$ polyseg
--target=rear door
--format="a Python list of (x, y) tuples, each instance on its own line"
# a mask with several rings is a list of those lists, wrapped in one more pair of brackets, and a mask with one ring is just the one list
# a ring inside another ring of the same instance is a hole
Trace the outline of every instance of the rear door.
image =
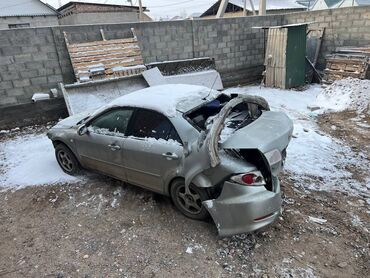
[(117, 108), (102, 113), (87, 124), (88, 133), (77, 137), (76, 142), (77, 150), (80, 156), (80, 160), (83, 166), (123, 180), (127, 180), (124, 168), (123, 157), (123, 150), (124, 136), (129, 122), (134, 110), (131, 108)]
[(127, 135), (124, 146), (125, 158), (125, 165), (127, 173), (128, 182), (145, 187), (158, 192), (163, 192), (164, 187), (169, 180), (177, 174), (180, 168), (183, 154), (183, 149), (181, 141), (175, 128), (168, 118), (161, 114), (155, 111), (144, 109), (137, 109), (128, 129)]

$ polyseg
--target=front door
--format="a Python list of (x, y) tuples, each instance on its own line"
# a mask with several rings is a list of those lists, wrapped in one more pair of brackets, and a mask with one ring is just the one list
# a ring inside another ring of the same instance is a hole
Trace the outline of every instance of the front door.
[(157, 112), (145, 109), (138, 109), (132, 119), (128, 132), (128, 136), (125, 140), (124, 147), (125, 157), (124, 157), (127, 176), (129, 182), (135, 184), (145, 187), (158, 192), (163, 192), (166, 184), (172, 177), (176, 176), (180, 168), (183, 155), (183, 148), (179, 137), (174, 127), (167, 117)]
[(123, 151), (124, 145), (124, 137), (133, 109), (127, 108), (117, 108), (102, 113), (87, 124), (88, 133), (78, 137), (76, 142), (77, 150), (80, 156), (80, 161), (83, 166), (114, 177), (123, 180), (127, 180), (127, 179), (124, 167), (124, 155)]

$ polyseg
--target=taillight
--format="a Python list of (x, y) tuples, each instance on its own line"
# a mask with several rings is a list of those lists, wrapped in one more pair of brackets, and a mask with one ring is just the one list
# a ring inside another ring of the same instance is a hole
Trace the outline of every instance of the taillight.
[(266, 183), (264, 178), (261, 172), (259, 171), (253, 171), (247, 173), (236, 175), (231, 177), (231, 180), (240, 184), (254, 186), (264, 186)]
[(254, 180), (254, 175), (252, 174), (246, 174), (241, 177), (241, 178), (243, 182), (249, 185), (253, 184)]

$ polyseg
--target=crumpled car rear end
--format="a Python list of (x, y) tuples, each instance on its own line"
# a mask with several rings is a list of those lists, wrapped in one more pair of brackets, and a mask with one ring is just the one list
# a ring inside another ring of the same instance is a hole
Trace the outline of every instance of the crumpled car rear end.
[(245, 102), (260, 105), (261, 102), (257, 99), (249, 96), (240, 96), (233, 99), (225, 106), (214, 120), (212, 125), (197, 151), (204, 153), (208, 150), (208, 161), (202, 160), (194, 171), (195, 166), (192, 162), (192, 177), (203, 171), (217, 171), (217, 165), (223, 164), (223, 155), (219, 155), (221, 151), (232, 157), (255, 167), (255, 172), (260, 173), (262, 182), (246, 184), (233, 177), (247, 175), (249, 173), (232, 173), (230, 177), (225, 180), (220, 187), (220, 192), (212, 199), (204, 201), (203, 204), (211, 215), (217, 227), (220, 236), (225, 236), (254, 231), (272, 223), (279, 216), (281, 209), (281, 195), (279, 181), (277, 177), (283, 167), (287, 147), (291, 138), (293, 127), (293, 123), (284, 113), (268, 111), (268, 107), (259, 107), (264, 111), (249, 124), (238, 129), (230, 135), (227, 139), (220, 143), (220, 135), (225, 125), (226, 118), (238, 104)]
[(281, 198), (280, 187), (278, 179), (274, 177), (274, 190), (269, 192), (265, 187), (257, 186), (246, 186), (228, 181), (224, 183), (222, 191), (220, 195), (217, 199), (209, 200), (203, 202), (214, 220), (220, 236), (227, 236), (235, 234), (250, 232), (261, 228), (272, 223), (279, 216), (281, 208)]

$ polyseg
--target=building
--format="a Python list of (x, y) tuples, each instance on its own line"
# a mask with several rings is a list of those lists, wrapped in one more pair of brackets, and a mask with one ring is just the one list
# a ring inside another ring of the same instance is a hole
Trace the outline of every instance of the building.
[(318, 10), (327, 9), (338, 8), (356, 6), (361, 6), (370, 5), (370, 0), (315, 0), (313, 4), (311, 10)]
[(50, 6), (38, 0), (0, 0), (0, 29), (9, 29), (18, 28), (35, 27), (52, 26), (59, 25), (57, 15), (58, 15), (57, 11)]
[[(92, 24), (112, 23), (133, 22), (139, 22), (139, 7), (137, 6), (118, 5), (112, 4), (103, 4), (84, 2), (69, 2), (58, 9), (59, 15), (59, 21), (60, 25), (69, 25)], [(142, 21), (153, 21), (147, 14), (143, 13), (143, 17)], [(145, 7), (143, 7), (143, 11), (147, 11)]]
[[(307, 10), (305, 7), (297, 3), (293, 0), (267, 0), (266, 3), (266, 14), (279, 14), (295, 12)], [(231, 17), (242, 16), (243, 14), (244, 0), (229, 0), (224, 16), (225, 17)], [(203, 13), (200, 17), (203, 18), (212, 18), (216, 16), (219, 7), (222, 0), (219, 0)], [(253, 8), (255, 11), (258, 15), (259, 5), (260, 0), (252, 0), (253, 6), (251, 4), (249, 0), (247, 0), (246, 3), (247, 16), (253, 15)]]

